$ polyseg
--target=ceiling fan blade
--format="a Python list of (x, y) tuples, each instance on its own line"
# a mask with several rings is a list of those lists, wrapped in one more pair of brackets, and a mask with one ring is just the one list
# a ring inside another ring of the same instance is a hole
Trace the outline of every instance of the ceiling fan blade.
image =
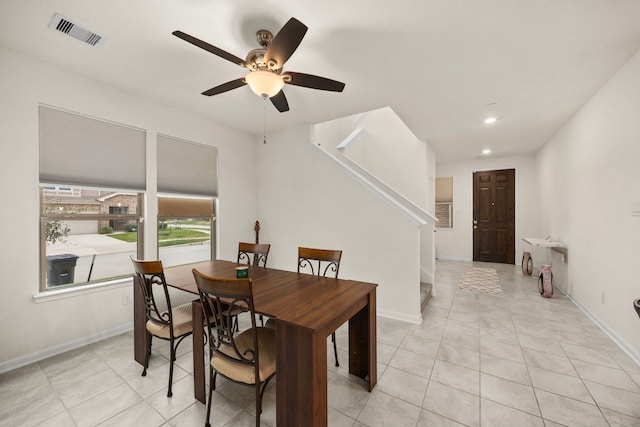
[(282, 89), (279, 93), (270, 98), (270, 99), (272, 103), (276, 108), (280, 112), (284, 112), (289, 111), (289, 107), (288, 102), (285, 95)]
[(246, 61), (238, 57), (219, 48), (197, 38), (178, 30), (172, 33), (173, 35), (186, 41), (211, 53), (236, 64), (240, 66), (248, 68)]
[(285, 63), (295, 51), (301, 42), (305, 35), (308, 27), (296, 19), (292, 17), (281, 29), (274, 37), (265, 54), (265, 63), (275, 62), (275, 66), (268, 65), (273, 69), (281, 69)]
[(235, 89), (246, 85), (244, 78), (238, 78), (240, 79), (233, 80), (220, 85), (203, 92), (202, 91), (202, 95), (211, 96)]
[(281, 74), (285, 83), (298, 86), (321, 90), (338, 92), (342, 92), (345, 86), (344, 83), (334, 80), (318, 76), (308, 74), (293, 72), (285, 72)]

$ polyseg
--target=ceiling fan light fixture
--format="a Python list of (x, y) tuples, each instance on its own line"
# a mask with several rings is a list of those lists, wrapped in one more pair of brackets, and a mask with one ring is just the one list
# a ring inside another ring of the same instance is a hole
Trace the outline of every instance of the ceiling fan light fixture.
[(279, 75), (272, 72), (261, 70), (248, 72), (245, 78), (245, 82), (249, 85), (253, 92), (260, 96), (266, 96), (270, 98), (274, 96), (280, 92), (284, 85), (284, 81)]

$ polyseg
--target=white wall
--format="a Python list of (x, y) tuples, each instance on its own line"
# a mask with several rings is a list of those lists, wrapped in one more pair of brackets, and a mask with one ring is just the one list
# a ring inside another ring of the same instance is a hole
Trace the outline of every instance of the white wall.
[[(255, 142), (253, 137), (189, 114), (120, 91), (0, 48), (0, 116), (3, 139), (0, 143), (0, 158), (4, 159), (0, 173), (0, 194), (3, 204), (0, 214), (2, 241), (0, 248), (0, 263), (2, 274), (0, 295), (0, 371), (42, 356), (111, 332), (132, 327), (132, 305), (123, 305), (122, 292), (130, 292), (131, 288), (112, 290), (36, 304), (32, 298), (38, 291), (39, 269), (38, 104), (43, 103), (148, 130), (148, 196), (152, 201), (155, 196), (155, 134), (160, 133), (219, 147), (220, 172), (219, 253), (220, 258), (235, 258), (238, 240), (253, 238), (252, 226), (256, 216), (255, 174), (251, 172), (255, 157)], [(150, 221), (145, 250), (149, 257), (155, 256), (155, 221)], [(150, 202), (147, 209), (152, 217), (156, 214), (156, 206)], [(124, 156), (122, 168), (140, 167), (127, 162)]]
[(543, 234), (556, 236), (568, 245), (567, 272), (563, 286), (579, 305), (588, 312), (626, 349), (640, 362), (640, 320), (633, 309), (632, 301), (640, 296), (640, 278), (636, 267), (640, 259), (640, 216), (632, 216), (632, 210), (640, 210), (640, 53), (638, 53), (606, 84), (538, 154), (537, 158), (543, 220)]
[(540, 223), (539, 196), (536, 164), (534, 156), (521, 156), (504, 158), (486, 158), (473, 161), (450, 164), (436, 164), (436, 177), (453, 177), (453, 229), (438, 228), (436, 233), (436, 257), (440, 259), (460, 260), (471, 261), (473, 257), (473, 236), (472, 232), (473, 210), (473, 172), (485, 170), (516, 169), (516, 210), (515, 257), (516, 263), (520, 263), (523, 251), (529, 250), (528, 246), (521, 241), (522, 237), (547, 237), (542, 234)]
[(316, 141), (336, 155), (334, 148), (358, 126), (364, 130), (344, 150), (344, 155), (423, 209), (433, 213), (435, 207), (427, 205), (427, 189), (429, 153), (433, 156), (427, 144), (416, 137), (389, 106), (364, 113), (316, 125), (315, 130)]
[(311, 128), (304, 126), (269, 135), (267, 144), (259, 144), (257, 173), (260, 178), (258, 185), (258, 207), (261, 226), (261, 242), (270, 243), (269, 265), (276, 268), (296, 270), (297, 246), (305, 246), (344, 250), (339, 277), (377, 283), (378, 314), (420, 322), (419, 267), (420, 232), (418, 228), (394, 209), (356, 182), (310, 143)]
[[(429, 144), (418, 139), (390, 107), (378, 109), (314, 125), (314, 136), (317, 143), (336, 157), (345, 156), (418, 206), (430, 213), (435, 212), (435, 190), (434, 186), (435, 168), (435, 154)], [(433, 283), (435, 264), (434, 226), (431, 222), (421, 227), (420, 262), (420, 281)], [(334, 148), (346, 139), (357, 128), (363, 129), (341, 152)]]
[[(434, 284), (435, 272), (435, 261), (436, 257), (435, 250), (435, 223), (428, 223), (421, 227), (421, 282)], [(435, 153), (430, 145), (425, 142), (426, 152), (426, 173), (427, 177), (425, 185), (426, 195), (426, 203), (427, 211), (435, 214), (435, 187), (436, 165), (436, 158)], [(435, 288), (432, 287), (432, 292), (435, 296)]]

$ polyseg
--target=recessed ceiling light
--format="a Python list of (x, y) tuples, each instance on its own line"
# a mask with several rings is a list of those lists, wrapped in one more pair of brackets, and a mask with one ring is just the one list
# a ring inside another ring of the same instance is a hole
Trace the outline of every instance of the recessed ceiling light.
[(484, 121), (485, 124), (492, 124), (496, 122), (496, 117), (487, 117)]
[(491, 150), (489, 149), (484, 149), (482, 152), (482, 154), (486, 155), (491, 153)]

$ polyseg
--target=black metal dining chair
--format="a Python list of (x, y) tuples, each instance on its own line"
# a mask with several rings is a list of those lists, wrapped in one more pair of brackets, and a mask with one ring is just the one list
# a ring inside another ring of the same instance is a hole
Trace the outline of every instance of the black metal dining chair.
[[(208, 327), (209, 359), (209, 393), (205, 426), (210, 427), (210, 416), (213, 392), (216, 386), (216, 380), (218, 373), (231, 381), (255, 388), (256, 408), (256, 426), (260, 427), (260, 416), (262, 412), (262, 400), (266, 387), (276, 372), (276, 350), (275, 331), (270, 328), (256, 326), (251, 278), (232, 279), (210, 277), (194, 269), (193, 273), (205, 312), (209, 317)], [(251, 327), (234, 335), (234, 316), (238, 311), (250, 313)]]
[(146, 376), (153, 337), (169, 341), (170, 347), (170, 355), (169, 360), (170, 364), (167, 397), (172, 397), (172, 380), (177, 348), (186, 337), (192, 334), (192, 303), (172, 307), (164, 274), (163, 266), (161, 260), (147, 261), (138, 260), (131, 257), (135, 272), (134, 281), (141, 289), (145, 304), (146, 314), (146, 330), (149, 335), (146, 350), (142, 376)]

